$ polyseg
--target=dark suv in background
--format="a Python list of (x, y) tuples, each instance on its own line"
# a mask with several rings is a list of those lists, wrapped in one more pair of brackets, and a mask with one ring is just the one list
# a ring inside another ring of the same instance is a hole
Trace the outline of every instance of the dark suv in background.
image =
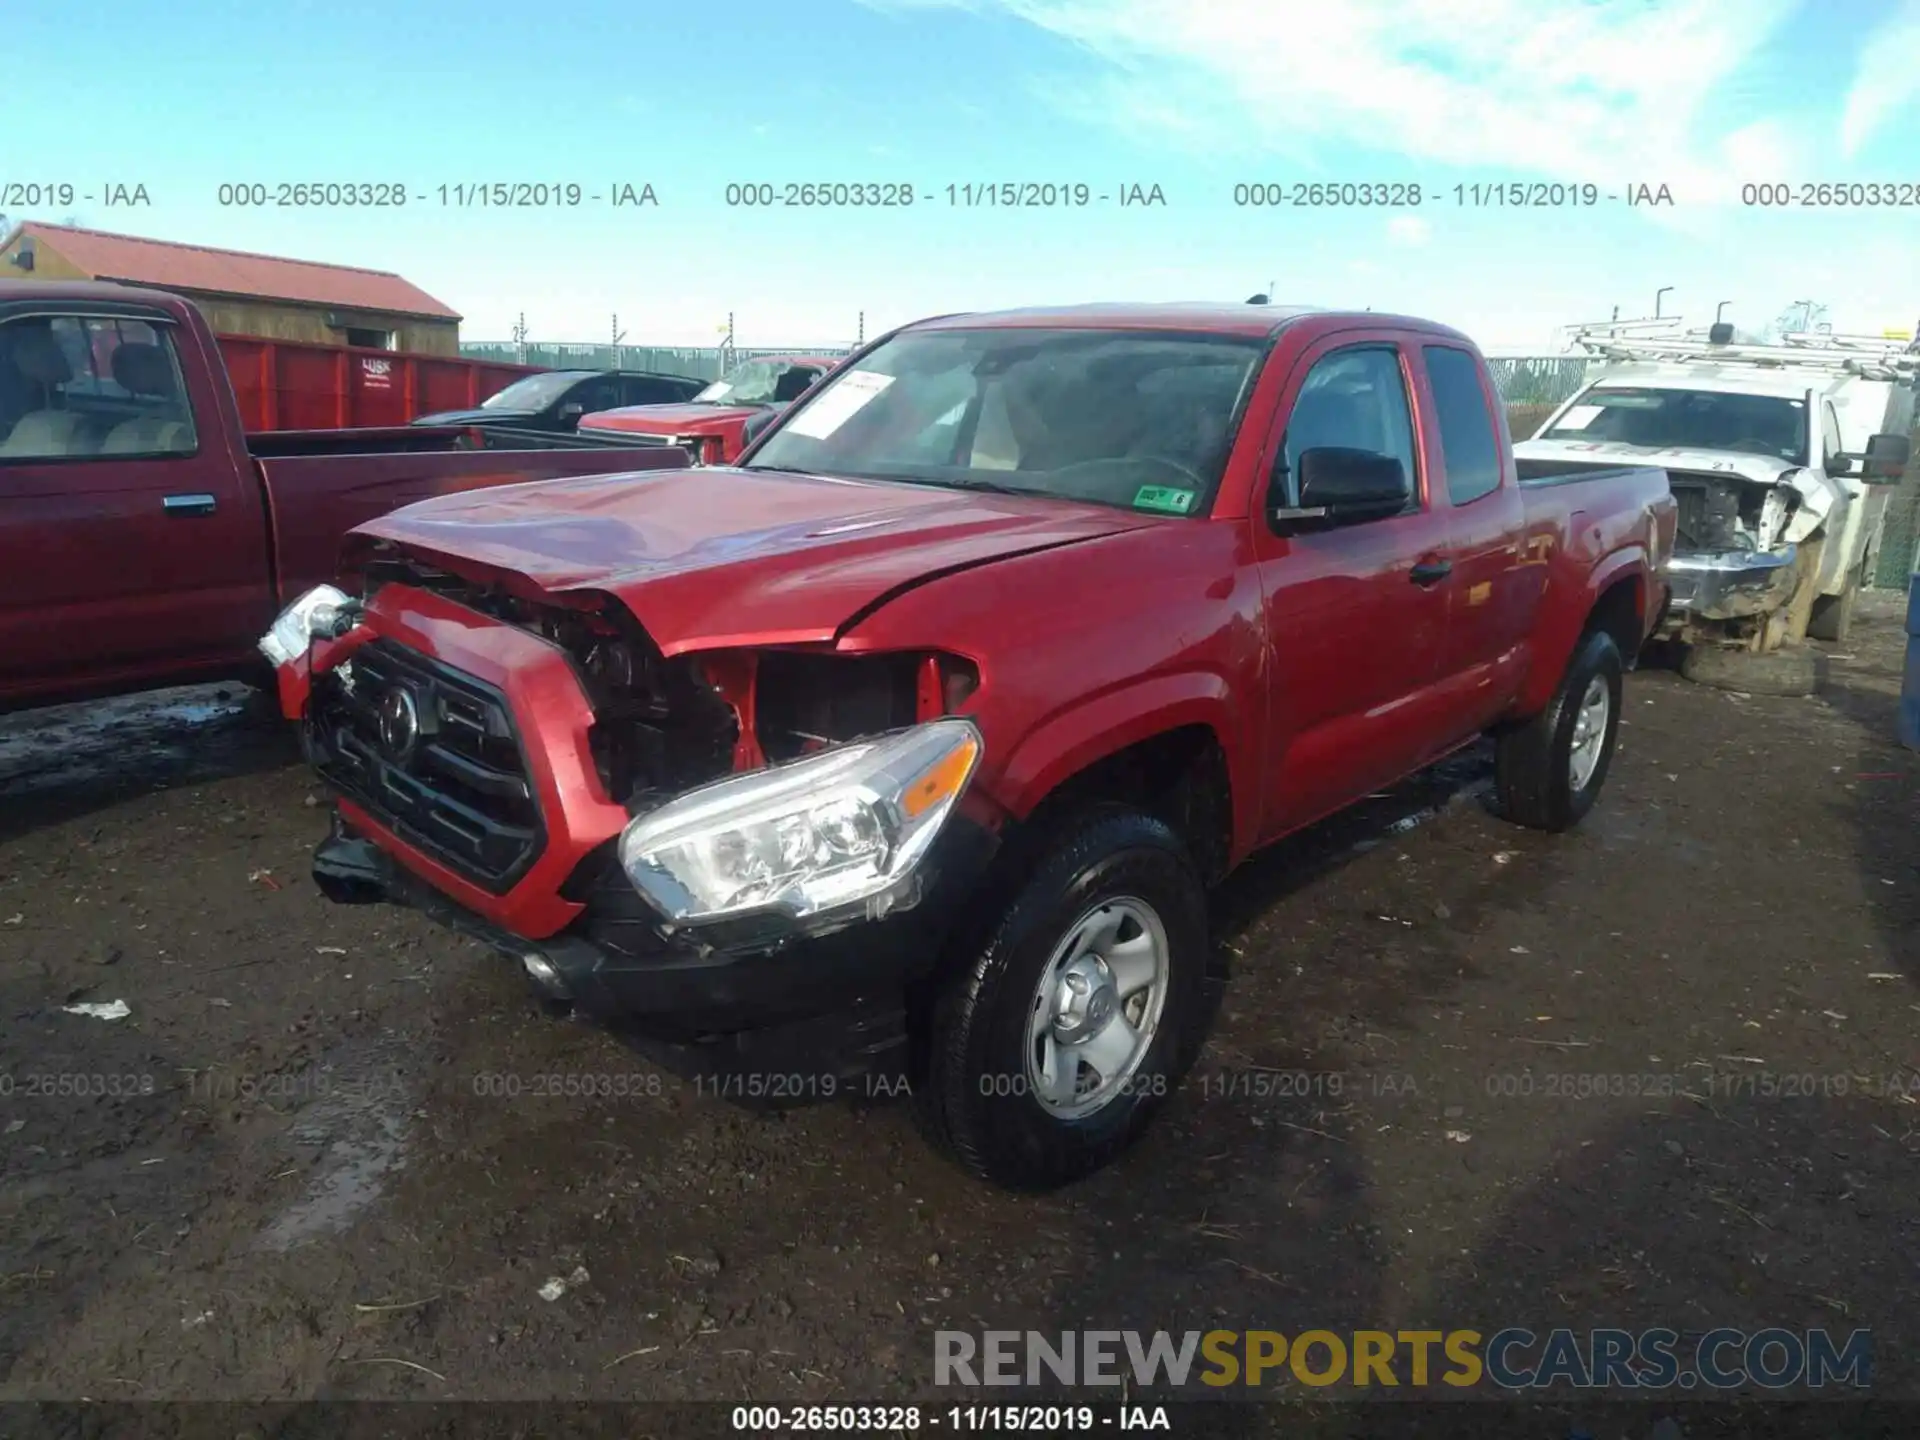
[(422, 415), (411, 423), (418, 425), (474, 427), (557, 433), (573, 433), (583, 415), (617, 407), (676, 403), (689, 400), (710, 384), (698, 378), (650, 372), (561, 370), (526, 376), (483, 401), (478, 408)]

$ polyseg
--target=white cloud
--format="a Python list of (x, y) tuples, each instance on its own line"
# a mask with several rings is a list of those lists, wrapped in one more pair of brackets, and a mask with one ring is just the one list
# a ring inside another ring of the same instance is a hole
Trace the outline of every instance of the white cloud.
[(1729, 198), (1741, 180), (1775, 175), (1781, 131), (1751, 125), (1728, 136), (1714, 130), (1714, 91), (1741, 71), (1791, 15), (1799, 0), (1666, 0), (1605, 4), (1582, 0), (1347, 0), (1313, 5), (1254, 0), (865, 0), (875, 9), (923, 11), (942, 7), (1012, 16), (1069, 41), (1108, 65), (1094, 82), (1049, 81), (1054, 98), (1084, 117), (1103, 116), (1128, 131), (1158, 130), (1220, 152), (1222, 146), (1309, 158), (1327, 141), (1428, 162), (1596, 181), (1667, 183), (1688, 202)]
[(1920, 96), (1920, 0), (1907, 0), (1880, 27), (1866, 37), (1843, 112), (1841, 138), (1846, 155), (1851, 159), (1881, 127)]
[(1393, 241), (1404, 246), (1417, 247), (1425, 245), (1431, 237), (1432, 228), (1429, 222), (1420, 217), (1412, 215), (1398, 215), (1389, 220), (1387, 227), (1388, 236)]

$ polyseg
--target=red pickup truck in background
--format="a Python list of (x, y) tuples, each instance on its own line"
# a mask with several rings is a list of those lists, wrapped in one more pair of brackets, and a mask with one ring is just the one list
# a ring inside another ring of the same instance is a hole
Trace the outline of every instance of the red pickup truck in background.
[(0, 711), (200, 680), (269, 677), (254, 645), (261, 629), (289, 599), (332, 577), (343, 534), (360, 522), (427, 496), (567, 475), (684, 467), (684, 454), (608, 448), (518, 452), (461, 450), (463, 431), (412, 428), (246, 434), (218, 342), (198, 309), (178, 296), (106, 283), (0, 282)]
[(580, 436), (617, 438), (633, 444), (671, 445), (686, 450), (696, 464), (731, 464), (774, 418), (825, 378), (845, 357), (792, 355), (757, 358), (746, 362), (684, 403), (621, 407), (583, 416), (579, 424)]
[(666, 474), (637, 487), (586, 479), (433, 501), (361, 526), (347, 544), (345, 583), (284, 664), (282, 693), (337, 804), (313, 874), (333, 899), (413, 902), (513, 954), (546, 998), (748, 1071), (752, 1096), (852, 1094), (860, 1071), (908, 1075), (935, 1131), (973, 1174), (1012, 1188), (1053, 1187), (1102, 1166), (1135, 1136), (1200, 1046), (1220, 957), (1209, 936), (1206, 888), (1259, 848), (1492, 733), (1499, 809), (1515, 823), (1559, 831), (1580, 820), (1604, 784), (1619, 722), (1622, 680), (1664, 604), (1676, 509), (1659, 469), (1520, 476), (1486, 362), (1459, 332), (1392, 315), (1203, 306), (1082, 308), (943, 317), (883, 337), (779, 417), (736, 466)]

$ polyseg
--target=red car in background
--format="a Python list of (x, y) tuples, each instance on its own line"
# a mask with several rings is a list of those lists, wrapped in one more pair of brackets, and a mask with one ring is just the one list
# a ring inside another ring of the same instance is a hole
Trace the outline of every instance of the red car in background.
[(686, 449), (696, 464), (730, 464), (766, 424), (830, 373), (843, 357), (810, 355), (784, 355), (757, 358), (743, 363), (685, 403), (622, 407), (583, 416), (577, 431), (583, 436), (602, 435), (618, 437), (630, 444), (654, 442)]

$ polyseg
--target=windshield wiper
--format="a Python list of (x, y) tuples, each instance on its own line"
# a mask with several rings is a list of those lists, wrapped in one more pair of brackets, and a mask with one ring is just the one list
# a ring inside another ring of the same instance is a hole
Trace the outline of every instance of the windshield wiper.
[(919, 482), (1004, 495), (1025, 496), (1042, 495), (1046, 492), (1027, 487), (1015, 487), (997, 481), (985, 479), (943, 477)]

